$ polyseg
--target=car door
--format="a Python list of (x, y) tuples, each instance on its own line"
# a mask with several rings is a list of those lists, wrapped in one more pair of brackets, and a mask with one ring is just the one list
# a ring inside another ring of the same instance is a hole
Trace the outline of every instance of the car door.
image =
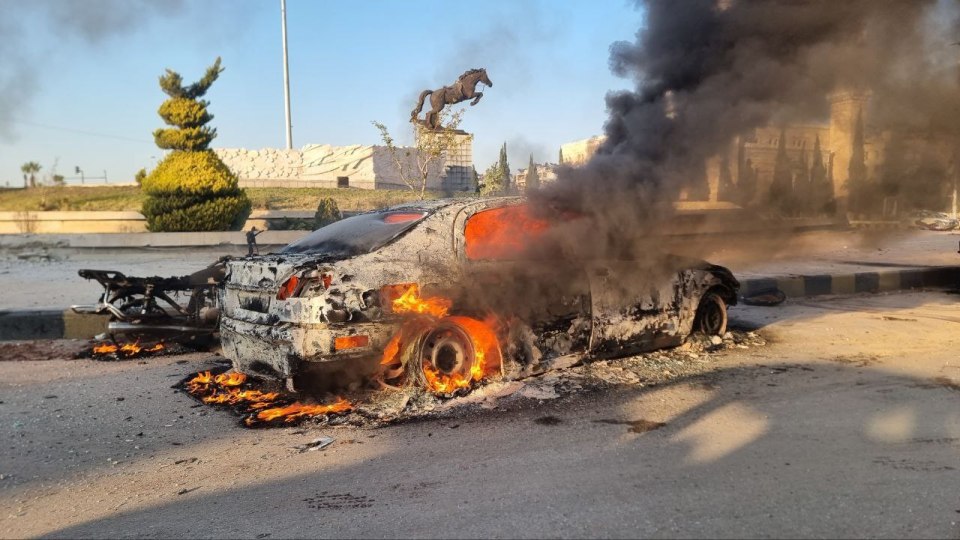
[(683, 272), (653, 266), (647, 267), (632, 261), (609, 261), (592, 265), (588, 270), (591, 292), (591, 307), (593, 331), (589, 349), (599, 356), (624, 354), (679, 344), (683, 336), (679, 318), (682, 304)]

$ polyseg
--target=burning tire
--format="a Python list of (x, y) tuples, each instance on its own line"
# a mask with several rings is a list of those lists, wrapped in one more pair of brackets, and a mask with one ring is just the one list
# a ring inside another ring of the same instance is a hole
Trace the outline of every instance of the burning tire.
[(715, 292), (709, 292), (702, 297), (698, 306), (693, 328), (695, 332), (710, 336), (714, 335), (718, 335), (722, 336), (726, 331), (728, 319), (726, 304), (722, 297)]
[(502, 374), (502, 355), (496, 334), (490, 325), (480, 320), (461, 316), (452, 316), (437, 320), (421, 319), (409, 322), (387, 347), (381, 371), (382, 379), (389, 384), (407, 384), (425, 389), (438, 394), (451, 394), (461, 389), (468, 388), (485, 377)]
[(457, 324), (442, 320), (436, 327), (425, 334), (420, 342), (418, 353), (415, 357), (428, 384), (432, 378), (446, 377), (455, 380), (471, 381), (472, 371), (476, 362), (476, 356), (473, 343), (466, 330)]

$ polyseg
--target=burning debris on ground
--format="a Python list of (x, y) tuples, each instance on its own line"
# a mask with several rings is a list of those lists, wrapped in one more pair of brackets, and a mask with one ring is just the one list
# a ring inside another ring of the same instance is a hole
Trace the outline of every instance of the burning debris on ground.
[(175, 354), (183, 351), (178, 347), (172, 348), (159, 341), (151, 345), (142, 345), (139, 341), (123, 343), (111, 342), (96, 342), (86, 349), (77, 354), (75, 358), (90, 358), (96, 360), (110, 361), (136, 359), (159, 354)]
[(211, 370), (195, 374), (180, 385), (187, 393), (206, 404), (228, 406), (243, 417), (243, 424), (248, 427), (260, 427), (286, 425), (294, 425), (306, 419), (322, 417), (326, 418), (352, 410), (352, 405), (343, 398), (337, 398), (330, 403), (324, 404), (304, 402), (287, 392), (281, 390), (267, 391), (255, 389), (245, 374), (233, 371), (214, 374)]
[(720, 353), (766, 345), (765, 339), (755, 332), (732, 330), (721, 336), (693, 336), (681, 346), (618, 359), (586, 361), (580, 356), (567, 358), (553, 370), (516, 380), (507, 380), (499, 376), (485, 377), (452, 391), (435, 387), (406, 386), (402, 387), (387, 386), (356, 391), (345, 397), (337, 397), (325, 403), (313, 403), (303, 396), (282, 390), (276, 382), (250, 379), (241, 373), (230, 371), (218, 373), (207, 371), (194, 374), (178, 386), (205, 404), (225, 406), (243, 418), (242, 425), (249, 427), (280, 427), (296, 425), (306, 421), (327, 425), (347, 424), (372, 427), (431, 417), (454, 417), (477, 410), (502, 408), (516, 402), (552, 400), (578, 393), (596, 391), (617, 386), (632, 387), (654, 386), (674, 379), (698, 374), (710, 370)]

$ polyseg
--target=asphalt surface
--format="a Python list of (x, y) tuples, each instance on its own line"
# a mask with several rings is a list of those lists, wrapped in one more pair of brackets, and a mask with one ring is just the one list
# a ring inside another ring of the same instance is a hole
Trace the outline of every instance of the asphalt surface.
[[(733, 308), (734, 321), (758, 329), (771, 343), (763, 348), (733, 349), (713, 355), (707, 372), (654, 386), (627, 385), (545, 401), (526, 400), (501, 410), (478, 410), (452, 420), (424, 420), (379, 429), (311, 426), (265, 430), (243, 430), (232, 415), (203, 406), (169, 387), (189, 373), (214, 364), (217, 358), (199, 354), (110, 363), (82, 360), (0, 361), (0, 536), (7, 537), (628, 537), (960, 537), (960, 424), (959, 297), (938, 292), (860, 296), (788, 303), (776, 308)], [(325, 450), (302, 452), (295, 448), (324, 434), (337, 440)]]

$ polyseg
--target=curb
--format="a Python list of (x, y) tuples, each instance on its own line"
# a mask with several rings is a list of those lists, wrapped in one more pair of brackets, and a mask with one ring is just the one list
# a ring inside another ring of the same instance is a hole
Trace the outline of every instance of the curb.
[(873, 293), (924, 288), (954, 287), (960, 284), (960, 266), (937, 266), (933, 267), (915, 267), (885, 271), (838, 274), (803, 275), (772, 278), (741, 279), (741, 298), (761, 291), (777, 288), (784, 292), (787, 298), (809, 297), (824, 295), (842, 295), (862, 293)]
[(109, 318), (107, 315), (78, 314), (69, 309), (65, 310), (16, 310), (10, 311), (0, 310), (0, 341), (46, 339), (88, 339), (95, 335), (106, 331)]
[[(741, 280), (741, 298), (766, 290), (777, 288), (784, 292), (788, 298), (885, 292), (900, 290), (952, 287), (960, 285), (960, 266), (935, 266), (872, 272), (860, 272), (845, 274), (827, 274), (745, 279)], [(78, 314), (68, 310), (26, 310), (0, 311), (0, 341), (44, 339), (87, 339), (106, 330), (109, 317), (105, 315)]]

